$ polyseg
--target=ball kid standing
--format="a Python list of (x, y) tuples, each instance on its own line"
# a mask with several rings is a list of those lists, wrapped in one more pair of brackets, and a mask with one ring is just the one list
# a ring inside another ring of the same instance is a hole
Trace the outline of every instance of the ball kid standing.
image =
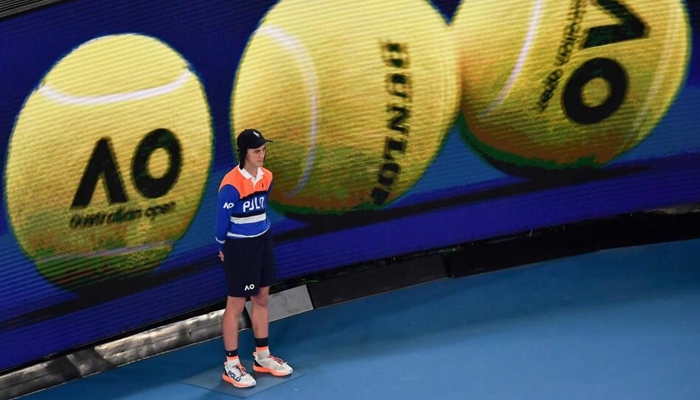
[(269, 288), (276, 280), (276, 270), (273, 243), (269, 220), (266, 215), (267, 200), (273, 183), (273, 174), (263, 167), (266, 151), (266, 143), (271, 141), (264, 138), (260, 132), (254, 129), (245, 129), (238, 135), (237, 142), (239, 164), (224, 176), (219, 188), (216, 221), (216, 240), (219, 244), (219, 256), (223, 263), (227, 292), (227, 299), (222, 321), (223, 340), (226, 352), (223, 380), (237, 387), (243, 388), (255, 386), (256, 382), (241, 364), (238, 355), (238, 344), (239, 318), (244, 309), (246, 300), (250, 296), (253, 305), (251, 318), (256, 347), (253, 370), (262, 373), (269, 373), (275, 376), (287, 376), (294, 371), (285, 361), (271, 355), (268, 347), (269, 325), (269, 311), (268, 306)]

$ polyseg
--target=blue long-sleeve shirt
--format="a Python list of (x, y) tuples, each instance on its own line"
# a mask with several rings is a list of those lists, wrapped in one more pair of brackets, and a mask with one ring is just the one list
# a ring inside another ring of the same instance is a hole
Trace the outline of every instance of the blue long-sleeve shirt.
[(245, 170), (236, 166), (224, 176), (219, 188), (217, 206), (215, 239), (219, 243), (221, 251), (226, 240), (255, 237), (263, 234), (269, 229), (271, 224), (266, 214), (268, 198), (272, 185), (273, 176), (271, 172), (264, 168), (259, 168), (255, 177)]

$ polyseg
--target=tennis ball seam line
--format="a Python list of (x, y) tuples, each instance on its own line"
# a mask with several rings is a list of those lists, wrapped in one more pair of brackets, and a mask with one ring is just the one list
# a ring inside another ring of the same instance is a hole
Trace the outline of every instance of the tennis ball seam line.
[(138, 100), (142, 100), (167, 94), (176, 90), (183, 86), (189, 80), (192, 75), (189, 70), (184, 72), (173, 82), (158, 87), (128, 92), (94, 96), (77, 96), (64, 93), (47, 85), (42, 86), (39, 91), (48, 98), (59, 103), (73, 105), (99, 105)]
[(276, 42), (289, 52), (302, 73), (305, 85), (308, 89), (308, 94), (310, 109), (310, 128), (308, 133), (309, 139), (309, 147), (302, 174), (299, 179), (296, 186), (285, 195), (288, 197), (295, 197), (305, 188), (308, 182), (315, 159), (316, 143), (318, 128), (318, 104), (319, 100), (317, 76), (315, 66), (313, 60), (304, 46), (300, 41), (280, 28), (275, 26), (262, 26), (258, 33), (268, 37)]

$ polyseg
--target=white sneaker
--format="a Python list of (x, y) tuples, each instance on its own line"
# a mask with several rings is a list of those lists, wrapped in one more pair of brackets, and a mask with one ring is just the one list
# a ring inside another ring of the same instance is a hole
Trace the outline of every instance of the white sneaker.
[(291, 366), (280, 358), (271, 355), (265, 356), (267, 357), (258, 358), (257, 354), (255, 351), (253, 354), (254, 361), (254, 365), (253, 367), (254, 371), (262, 373), (267, 373), (280, 377), (287, 376), (292, 374), (293, 370)]
[(231, 384), (236, 387), (241, 388), (247, 388), (252, 387), (256, 385), (256, 381), (251, 375), (247, 373), (245, 368), (240, 364), (235, 364), (228, 361), (224, 363), (224, 372), (222, 376), (223, 380)]

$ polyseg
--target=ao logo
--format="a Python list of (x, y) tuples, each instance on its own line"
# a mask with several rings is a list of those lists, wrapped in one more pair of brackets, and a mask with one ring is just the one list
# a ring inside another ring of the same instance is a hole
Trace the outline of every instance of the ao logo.
[[(135, 187), (139, 194), (145, 198), (160, 198), (169, 192), (175, 184), (181, 171), (182, 157), (182, 151), (180, 143), (174, 133), (166, 129), (156, 129), (146, 135), (136, 149), (132, 158), (131, 176)], [(106, 137), (97, 141), (74, 196), (71, 208), (80, 208), (89, 206), (91, 199), (94, 194), (99, 179), (103, 178), (109, 204), (122, 203), (127, 203), (128, 199), (110, 138)], [(157, 178), (152, 176), (148, 169), (148, 164), (152, 157), (160, 148), (168, 153), (169, 160), (167, 169), (163, 175)]]
[(245, 286), (244, 290), (246, 291), (253, 290), (255, 289), (255, 285), (253, 284), (249, 284)]
[[(213, 135), (208, 106), (201, 83), (184, 58), (165, 43), (150, 37), (134, 34), (102, 36), (82, 44), (57, 62), (27, 99), (16, 121), (10, 141), (6, 169), (6, 196), (9, 218), (19, 245), (46, 279), (64, 288), (73, 290), (105, 280), (126, 277), (155, 269), (170, 253), (173, 243), (183, 235), (199, 206), (211, 163)], [(54, 170), (43, 171), (42, 165)]]
[(225, 209), (230, 209), (234, 207), (234, 203), (225, 203), (223, 207)]

